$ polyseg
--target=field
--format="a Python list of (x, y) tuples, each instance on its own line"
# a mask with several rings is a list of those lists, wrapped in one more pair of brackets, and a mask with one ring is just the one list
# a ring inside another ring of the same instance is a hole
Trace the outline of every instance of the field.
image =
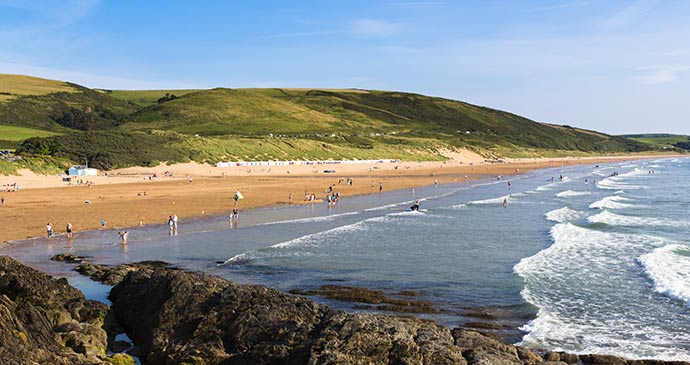
[(0, 102), (8, 101), (16, 98), (20, 96), (31, 95), (45, 95), (60, 92), (76, 92), (75, 88), (67, 83), (60, 81), (48, 80), (29, 76), (19, 75), (0, 74)]
[(175, 90), (100, 90), (114, 98), (134, 103), (140, 106), (145, 107), (157, 104), (157, 101), (162, 97), (168, 94), (174, 95), (178, 97), (201, 90), (193, 89), (177, 89)]
[(0, 140), (11, 141), (21, 141), (33, 137), (45, 137), (57, 135), (58, 133), (36, 129), (23, 127), (4, 125), (0, 125)]
[(654, 148), (671, 148), (675, 143), (682, 142), (686, 142), (690, 141), (690, 136), (683, 135), (661, 134), (640, 134), (636, 135), (626, 135), (626, 137), (639, 142), (644, 143)]

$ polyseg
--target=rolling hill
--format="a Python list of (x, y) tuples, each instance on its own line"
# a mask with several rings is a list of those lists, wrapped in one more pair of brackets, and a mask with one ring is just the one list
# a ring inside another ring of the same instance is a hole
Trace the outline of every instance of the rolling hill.
[[(86, 159), (96, 166), (106, 168), (137, 164), (152, 164), (162, 161), (194, 160), (212, 162), (227, 159), (367, 158), (442, 159), (441, 150), (466, 147), (488, 156), (529, 156), (643, 151), (650, 148), (645, 144), (625, 138), (570, 127), (539, 123), (511, 113), (452, 100), (409, 93), (350, 89), (237, 89), (219, 88), (208, 90), (105, 90), (89, 89), (75, 84), (15, 75), (0, 75), (0, 122), (0, 141), (20, 140), (2, 129), (22, 127), (23, 136), (30, 137), (17, 150), (24, 154), (46, 154), (80, 161)], [(138, 150), (141, 158), (124, 157)], [(58, 136), (45, 136), (55, 132)]]

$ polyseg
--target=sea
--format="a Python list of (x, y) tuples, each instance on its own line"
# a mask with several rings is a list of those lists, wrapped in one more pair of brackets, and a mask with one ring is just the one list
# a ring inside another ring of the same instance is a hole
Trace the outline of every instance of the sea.
[[(449, 327), (478, 326), (497, 333), (507, 341), (536, 349), (614, 355), (635, 359), (690, 360), (690, 158), (663, 158), (590, 165), (579, 165), (532, 171), (512, 176), (489, 176), (468, 182), (461, 175), (452, 183), (343, 198), (334, 208), (324, 204), (281, 206), (242, 211), (236, 224), (223, 215), (180, 221), (179, 235), (170, 237), (164, 224), (131, 228), (127, 246), (117, 243), (117, 230), (80, 231), (71, 242), (62, 237), (17, 241), (0, 247), (0, 251), (36, 268), (67, 279), (91, 298), (105, 300), (109, 287), (91, 282), (73, 271), (74, 265), (49, 261), (53, 255), (67, 252), (89, 257), (91, 262), (106, 264), (130, 263), (145, 260), (163, 260), (177, 267), (217, 275), (239, 283), (261, 284), (284, 291), (317, 289), (323, 285), (355, 286), (382, 291), (394, 297), (415, 292), (414, 300), (430, 301), (438, 313), (414, 314)], [(381, 312), (370, 306), (313, 297), (318, 302), (349, 311)], [(415, 199), (420, 199), (420, 211), (409, 210)]]

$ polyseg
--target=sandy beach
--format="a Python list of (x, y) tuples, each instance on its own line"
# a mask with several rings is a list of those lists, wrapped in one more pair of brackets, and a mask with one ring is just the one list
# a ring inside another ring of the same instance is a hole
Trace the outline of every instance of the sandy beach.
[[(106, 229), (165, 223), (169, 215), (175, 214), (182, 220), (205, 215), (227, 214), (234, 206), (233, 196), (238, 189), (246, 198), (239, 201), (239, 210), (282, 204), (319, 204), (304, 201), (305, 192), (316, 195), (318, 199), (323, 199), (330, 184), (345, 199), (352, 195), (378, 193), (380, 182), (384, 190), (407, 189), (437, 183), (442, 184), (477, 179), (489, 176), (510, 175), (536, 169), (578, 164), (591, 164), (643, 158), (647, 156), (622, 156), (612, 157), (510, 160), (502, 163), (489, 163), (479, 156), (468, 152), (455, 155), (448, 162), (408, 162), (342, 165), (319, 165), (264, 167), (237, 167), (221, 168), (209, 165), (190, 163), (148, 168), (140, 167), (110, 171), (105, 175), (81, 178), (93, 182), (92, 186), (68, 184), (62, 181), (62, 176), (41, 176), (22, 170), (22, 176), (0, 176), (0, 186), (16, 183), (20, 188), (18, 192), (1, 192), (6, 201), (0, 208), (0, 243), (45, 235), (45, 225), (50, 222), (57, 234), (64, 233), (67, 222), (71, 223), (75, 232), (100, 228), (101, 219), (106, 220)], [(352, 187), (344, 179), (349, 177), (353, 179)], [(324, 170), (336, 170), (325, 174)]]

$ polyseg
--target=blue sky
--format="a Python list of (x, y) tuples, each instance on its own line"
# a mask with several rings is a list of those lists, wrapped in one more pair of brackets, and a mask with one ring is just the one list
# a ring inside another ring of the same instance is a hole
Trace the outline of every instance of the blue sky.
[(612, 133), (664, 132), (690, 134), (690, 1), (681, 0), (445, 1), (250, 1), (0, 0), (0, 73), (18, 73), (70, 81), (92, 87), (118, 89), (244, 87), (346, 87), (405, 91), (456, 99), (513, 112), (535, 120), (575, 126)]

